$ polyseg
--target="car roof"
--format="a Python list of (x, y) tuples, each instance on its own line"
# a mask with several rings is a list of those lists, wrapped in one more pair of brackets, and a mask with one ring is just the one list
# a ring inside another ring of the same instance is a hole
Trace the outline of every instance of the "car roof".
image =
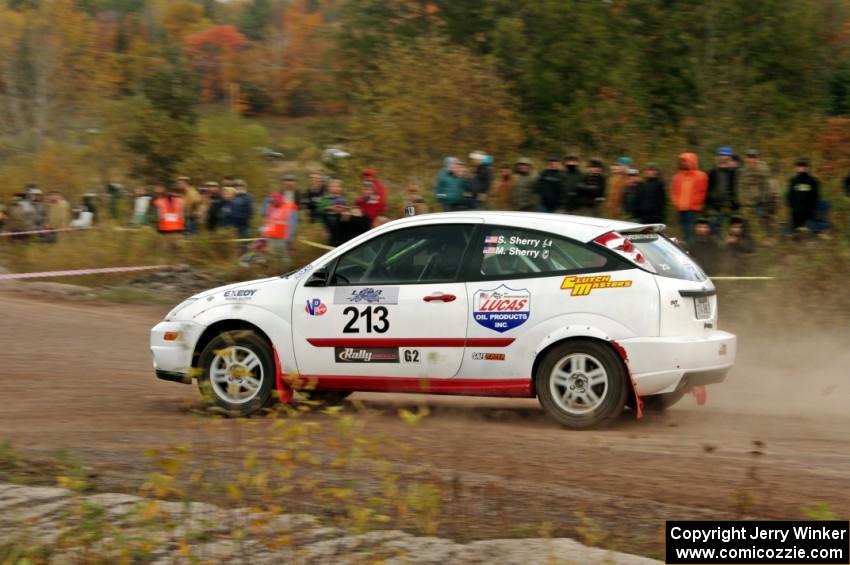
[(509, 211), (467, 211), (432, 213), (403, 218), (390, 222), (385, 225), (399, 228), (406, 224), (413, 225), (443, 221), (450, 223), (473, 221), (546, 231), (584, 242), (588, 242), (605, 233), (612, 231), (633, 229), (641, 225), (640, 224), (610, 219), (562, 214)]

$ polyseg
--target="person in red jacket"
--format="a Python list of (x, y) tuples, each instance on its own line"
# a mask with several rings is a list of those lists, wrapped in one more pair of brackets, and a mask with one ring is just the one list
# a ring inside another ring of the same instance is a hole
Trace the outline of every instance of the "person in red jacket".
[(354, 203), (354, 207), (359, 209), (368, 220), (369, 227), (374, 227), (374, 222), (377, 217), (382, 215), (386, 208), (385, 204), (376, 193), (373, 182), (364, 178), (361, 185), (361, 196)]
[(377, 199), (380, 205), (377, 215), (382, 215), (386, 213), (388, 205), (388, 189), (380, 180), (377, 175), (377, 171), (373, 169), (363, 169), (361, 172), (361, 177), (364, 182), (370, 182), (372, 186), (374, 195)]
[(671, 198), (673, 204), (678, 212), (680, 225), (685, 241), (689, 244), (693, 241), (694, 227), (698, 215), (704, 208), (708, 183), (708, 177), (705, 172), (699, 170), (698, 156), (694, 153), (682, 153), (678, 160), (678, 171), (672, 179)]

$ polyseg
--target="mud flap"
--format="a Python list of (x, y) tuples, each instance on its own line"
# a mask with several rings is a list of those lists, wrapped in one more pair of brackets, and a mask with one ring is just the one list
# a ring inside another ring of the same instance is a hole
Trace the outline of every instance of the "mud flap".
[(635, 410), (637, 419), (641, 419), (643, 416), (643, 401), (639, 396), (636, 389), (636, 383), (633, 377), (630, 367), (627, 353), (623, 347), (614, 340), (609, 340), (618, 352), (624, 363), (632, 388), (635, 400)]
[(702, 406), (706, 404), (707, 400), (707, 390), (705, 385), (697, 385), (699, 386), (692, 387), (687, 390), (687, 393), (693, 394), (696, 399), (697, 405)]
[(283, 381), (282, 371), (279, 357), (276, 348), (273, 348), (275, 368), (276, 389), (280, 403), (287, 404), (292, 400), (293, 396), (292, 389)]

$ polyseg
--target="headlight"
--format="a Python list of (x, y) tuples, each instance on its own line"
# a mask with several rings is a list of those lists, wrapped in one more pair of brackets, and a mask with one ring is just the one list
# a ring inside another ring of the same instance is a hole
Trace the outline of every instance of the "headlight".
[(188, 298), (179, 304), (168, 313), (165, 318), (167, 320), (174, 318), (179, 312), (192, 304), (199, 299), (195, 298)]

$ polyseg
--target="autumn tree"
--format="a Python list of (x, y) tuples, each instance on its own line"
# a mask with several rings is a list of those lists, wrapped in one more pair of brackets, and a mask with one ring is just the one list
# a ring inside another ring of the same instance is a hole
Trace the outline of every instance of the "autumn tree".
[(507, 87), (496, 75), (493, 69), (465, 49), (453, 47), (434, 37), (427, 37), (409, 43), (388, 45), (384, 55), (376, 64), (375, 72), (366, 76), (360, 83), (351, 129), (358, 157), (365, 162), (374, 164), (389, 172), (427, 174), (438, 168), (446, 155), (464, 155), (472, 150), (481, 149), (500, 159), (513, 159), (522, 136), (515, 102), (507, 92)]
[(203, 98), (207, 100), (222, 100), (231, 94), (231, 89), (240, 73), (239, 62), (240, 51), (247, 45), (248, 41), (235, 27), (228, 25), (216, 25), (187, 37), (185, 41), (186, 53), (193, 69), (198, 74), (202, 89)]

